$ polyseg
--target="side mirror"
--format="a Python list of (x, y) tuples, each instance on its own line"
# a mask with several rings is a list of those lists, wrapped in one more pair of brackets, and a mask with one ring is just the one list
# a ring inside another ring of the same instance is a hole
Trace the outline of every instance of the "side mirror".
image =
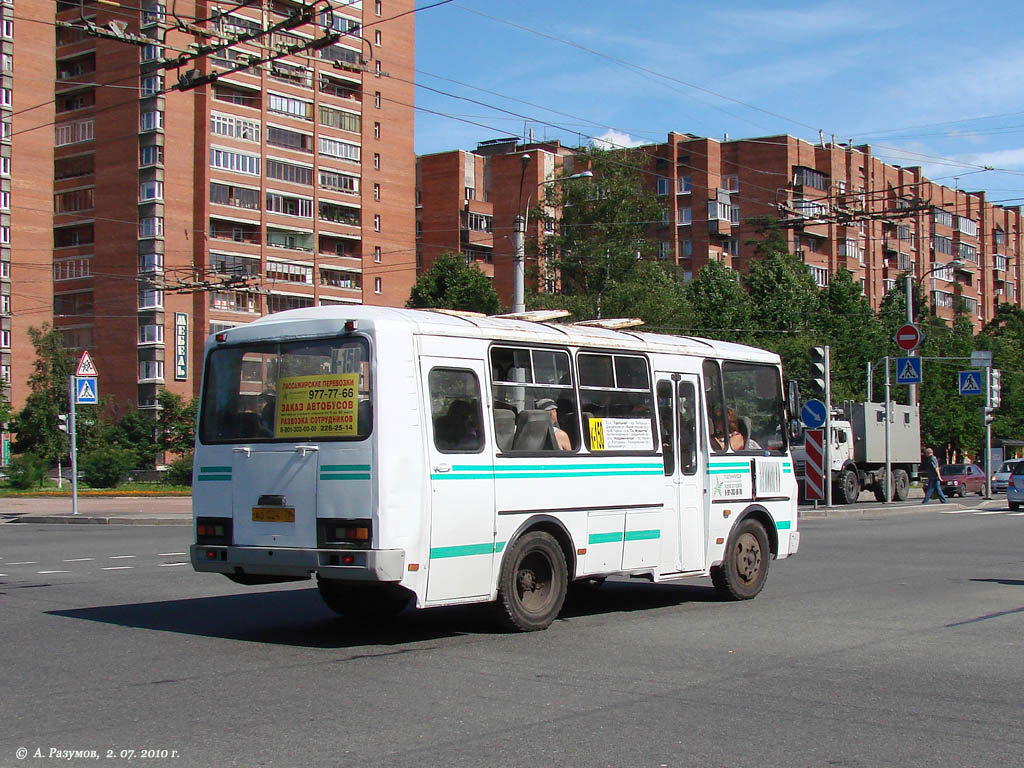
[(796, 442), (800, 442), (802, 435), (802, 427), (800, 417), (802, 405), (800, 398), (799, 383), (794, 380), (787, 381), (787, 399), (786, 404), (789, 420), (789, 436), (791, 441)]

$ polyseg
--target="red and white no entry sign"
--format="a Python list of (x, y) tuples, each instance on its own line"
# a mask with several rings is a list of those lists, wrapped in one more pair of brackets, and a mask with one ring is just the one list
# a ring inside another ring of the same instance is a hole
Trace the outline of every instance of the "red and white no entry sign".
[(902, 350), (911, 351), (917, 348), (923, 340), (923, 335), (919, 327), (912, 323), (906, 323), (897, 330), (894, 340)]

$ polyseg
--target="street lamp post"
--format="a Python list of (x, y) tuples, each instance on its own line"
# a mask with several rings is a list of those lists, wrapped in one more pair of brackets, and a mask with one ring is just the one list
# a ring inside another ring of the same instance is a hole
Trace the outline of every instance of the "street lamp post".
[(589, 169), (566, 177), (545, 180), (536, 185), (528, 197), (525, 216), (522, 205), (522, 190), (525, 170), (530, 160), (529, 154), (523, 154), (521, 158), (522, 170), (519, 193), (519, 205), (513, 228), (514, 261), (513, 266), (513, 313), (517, 314), (525, 312), (525, 235), (527, 227), (529, 208), (533, 193), (542, 186), (557, 183), (584, 178), (591, 178), (594, 174)]

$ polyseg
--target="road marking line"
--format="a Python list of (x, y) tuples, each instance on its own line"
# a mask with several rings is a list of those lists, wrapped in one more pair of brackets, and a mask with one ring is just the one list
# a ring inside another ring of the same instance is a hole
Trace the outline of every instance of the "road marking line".
[(138, 557), (133, 555), (132, 555), (129, 555), (125, 556), (110, 556), (109, 560), (110, 559), (130, 559)]
[(65, 573), (69, 573), (72, 571), (64, 570), (46, 570), (42, 571), (38, 571), (37, 573), (42, 575), (43, 574), (52, 574)]
[(32, 564), (36, 564), (39, 562), (37, 561), (21, 561), (19, 562), (11, 562), (6, 564), (9, 565), (19, 565)]
[(974, 514), (981, 516), (986, 515), (1000, 515), (1007, 514), (1009, 510), (992, 510), (988, 511), (975, 512)]
[(942, 514), (954, 515), (963, 514), (969, 510), (940, 510), (939, 513)]
[(172, 552), (170, 553), (158, 553), (158, 556), (182, 556), (188, 553), (184, 552)]
[(1007, 516), (1024, 516), (1024, 512), (1016, 512), (1012, 513), (1008, 513), (1010, 514)]
[(112, 570), (116, 570), (133, 569), (133, 566), (118, 566), (116, 567), (104, 567), (100, 569), (103, 570), (108, 571)]
[(66, 559), (62, 561), (64, 562), (80, 562), (91, 561), (95, 559), (96, 558), (79, 558), (75, 559)]
[(170, 567), (188, 565), (188, 563), (184, 562), (175, 562), (171, 563), (165, 563), (159, 564), (159, 567)]

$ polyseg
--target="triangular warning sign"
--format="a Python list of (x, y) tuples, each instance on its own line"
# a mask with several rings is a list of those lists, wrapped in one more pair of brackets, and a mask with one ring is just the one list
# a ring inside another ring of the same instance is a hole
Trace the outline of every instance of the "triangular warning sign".
[(96, 393), (93, 387), (92, 379), (87, 378), (80, 381), (78, 391), (78, 397), (80, 401), (91, 401), (96, 400)]
[(95, 377), (99, 375), (92, 359), (87, 350), (82, 353), (76, 372), (76, 376), (83, 377)]

